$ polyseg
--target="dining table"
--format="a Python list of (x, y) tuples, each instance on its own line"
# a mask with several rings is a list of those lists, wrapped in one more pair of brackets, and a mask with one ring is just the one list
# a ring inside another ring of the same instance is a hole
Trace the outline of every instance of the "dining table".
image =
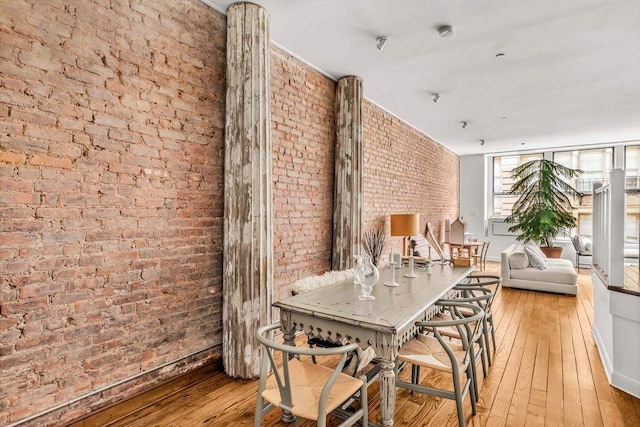
[[(436, 263), (432, 265), (408, 266), (393, 270), (387, 266), (380, 268), (380, 278), (372, 292), (375, 300), (360, 300), (361, 286), (350, 279), (279, 300), (272, 305), (279, 309), (284, 342), (294, 346), (296, 334), (303, 332), (309, 339), (317, 338), (342, 344), (349, 342), (358, 342), (362, 348), (373, 347), (380, 367), (379, 377), (380, 391), (380, 425), (392, 426), (394, 422), (396, 392), (394, 366), (400, 348), (417, 333), (416, 322), (429, 320), (434, 312), (434, 303), (445, 296), (474, 270), (474, 266), (462, 267)], [(415, 277), (407, 277), (413, 271)], [(395, 281), (396, 286), (387, 286)]]

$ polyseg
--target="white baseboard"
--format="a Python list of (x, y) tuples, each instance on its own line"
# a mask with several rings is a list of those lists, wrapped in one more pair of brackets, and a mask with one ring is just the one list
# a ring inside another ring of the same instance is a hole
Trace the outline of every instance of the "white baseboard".
[(613, 366), (607, 353), (606, 353), (604, 344), (596, 327), (594, 326), (592, 330), (592, 334), (596, 342), (601, 361), (608, 380), (609, 384), (637, 398), (640, 398), (640, 382), (632, 378), (623, 375), (613, 370)]
[(611, 376), (612, 378), (610, 382), (613, 386), (635, 397), (640, 399), (640, 383), (636, 380), (622, 375), (614, 371)]
[(612, 378), (613, 366), (605, 350), (605, 346), (597, 329), (594, 323), (592, 330), (592, 334), (596, 342), (597, 347), (603, 367), (609, 383), (612, 384)]

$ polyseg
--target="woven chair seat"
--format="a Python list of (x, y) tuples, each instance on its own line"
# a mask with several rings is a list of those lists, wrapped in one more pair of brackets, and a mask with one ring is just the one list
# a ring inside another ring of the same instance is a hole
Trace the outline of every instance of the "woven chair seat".
[[(400, 350), (398, 360), (425, 367), (431, 368), (448, 372), (452, 371), (450, 358), (440, 343), (436, 338), (419, 333), (416, 337), (404, 344)], [(467, 362), (464, 361), (466, 353), (460, 345), (452, 343), (449, 346), (453, 352), (457, 361), (460, 371), (467, 370)]]
[[(291, 390), (293, 402), (292, 413), (305, 419), (318, 420), (318, 405), (321, 393), (330, 376), (334, 373), (334, 369), (295, 359), (289, 360), (289, 373), (292, 381)], [(327, 412), (333, 411), (352, 395), (360, 389), (363, 384), (362, 380), (346, 374), (340, 373), (329, 395), (327, 402)], [(280, 392), (273, 372), (268, 378), (262, 396), (265, 400), (275, 405), (281, 402)]]

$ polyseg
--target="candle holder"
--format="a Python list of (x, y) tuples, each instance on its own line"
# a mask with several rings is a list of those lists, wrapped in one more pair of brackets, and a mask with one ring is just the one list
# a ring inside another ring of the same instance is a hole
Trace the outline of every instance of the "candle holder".
[(390, 287), (398, 287), (399, 285), (395, 280), (395, 262), (389, 262), (389, 266), (391, 273), (391, 281), (389, 282), (385, 282), (384, 285)]
[(413, 250), (410, 250), (409, 261), (409, 272), (404, 274), (404, 277), (411, 278), (416, 278), (417, 276), (414, 271), (414, 261)]

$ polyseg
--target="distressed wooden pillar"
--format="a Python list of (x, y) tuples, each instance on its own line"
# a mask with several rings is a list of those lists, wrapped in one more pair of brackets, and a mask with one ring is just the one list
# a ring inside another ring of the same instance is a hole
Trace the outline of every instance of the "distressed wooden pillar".
[(362, 120), (363, 98), (363, 80), (356, 76), (346, 76), (338, 80), (336, 102), (336, 135), (334, 201), (332, 264), (333, 270), (340, 270), (353, 267), (354, 250), (360, 247), (361, 241), (363, 198), (363, 124)]
[(254, 378), (260, 374), (260, 351), (255, 335), (258, 327), (272, 322), (272, 291), (273, 271), (270, 116), (269, 19), (266, 10), (253, 3), (236, 3), (228, 7), (227, 14), (227, 73), (225, 145), (223, 304), (223, 362), (225, 371), (229, 376), (239, 378)]

